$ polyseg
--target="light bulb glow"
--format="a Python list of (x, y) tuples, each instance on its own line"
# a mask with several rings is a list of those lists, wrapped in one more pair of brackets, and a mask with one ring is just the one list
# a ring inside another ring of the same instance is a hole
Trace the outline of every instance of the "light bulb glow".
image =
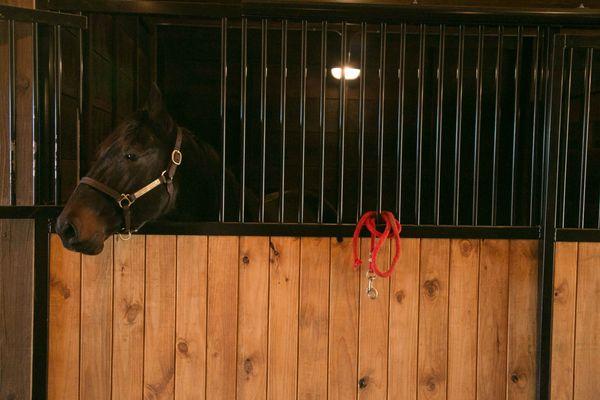
[[(360, 75), (360, 69), (354, 68), (349, 66), (345, 66), (344, 68), (343, 66), (343, 71), (344, 79), (349, 80), (353, 80), (357, 79)], [(342, 67), (335, 67), (331, 69), (331, 73), (334, 78), (338, 80), (342, 78)]]

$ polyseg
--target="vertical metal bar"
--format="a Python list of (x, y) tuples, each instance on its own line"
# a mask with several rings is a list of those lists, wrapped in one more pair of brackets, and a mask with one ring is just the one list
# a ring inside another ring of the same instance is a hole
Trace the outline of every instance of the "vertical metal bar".
[(514, 95), (513, 124), (513, 134), (511, 158), (511, 187), (510, 210), (510, 226), (514, 226), (515, 210), (516, 171), (517, 165), (517, 150), (519, 134), (520, 109), (519, 104), (520, 80), (521, 58), (522, 40), (523, 42), (522, 31), (522, 26), (517, 27), (517, 38), (516, 57), (514, 75), (514, 80), (515, 84)]
[(472, 224), (476, 226), (478, 222), (479, 175), (480, 153), (481, 114), (482, 103), (483, 73), (483, 62), (484, 40), (484, 28), (480, 25), (478, 28), (478, 45), (477, 56), (476, 79), (477, 90), (476, 97), (475, 125), (474, 134), (474, 154), (473, 171), (472, 214)]
[(33, 63), (32, 80), (32, 109), (33, 113), (32, 136), (32, 158), (33, 162), (32, 169), (33, 179), (32, 196), (34, 205), (41, 203), (40, 198), (39, 170), (40, 166), (39, 156), (40, 134), (39, 95), (38, 86), (40, 81), (39, 80), (38, 35), (38, 23), (34, 22), (32, 25), (32, 32), (33, 36), (32, 41)]
[(55, 205), (59, 205), (61, 201), (60, 184), (61, 173), (60, 160), (61, 156), (60, 154), (61, 108), (62, 74), (62, 60), (61, 37), (61, 27), (56, 25), (55, 25), (53, 30), (54, 52), (54, 111), (53, 115), (54, 123), (54, 199)]
[(385, 97), (386, 55), (387, 39), (387, 23), (380, 23), (380, 40), (379, 63), (379, 72), (378, 125), (378, 145), (377, 147), (378, 155), (377, 206), (377, 212), (380, 213), (382, 209), (383, 174), (383, 169), (384, 155), (383, 151), (384, 147)]
[(435, 224), (440, 225), (440, 203), (441, 181), (441, 168), (442, 148), (443, 114), (444, 90), (444, 75), (445, 53), (445, 41), (446, 29), (445, 25), (440, 25), (439, 30), (438, 62), (437, 71), (437, 96), (436, 119), (436, 138), (435, 161), (435, 177), (434, 214)]
[(261, 94), (260, 109), (261, 131), (261, 173), (260, 196), (259, 222), (264, 222), (265, 212), (266, 169), (266, 131), (267, 127), (266, 122), (267, 93), (268, 53), (268, 19), (262, 19), (261, 23)]
[[(562, 175), (560, 181), (560, 192), (561, 200), (560, 223), (559, 225), (563, 228), (565, 227), (566, 217), (566, 206), (567, 184), (568, 158), (568, 150), (570, 123), (570, 112), (572, 80), (573, 64), (573, 58), (574, 52), (572, 48), (569, 51), (569, 65), (566, 88), (566, 95), (565, 95), (563, 107), (565, 107), (564, 119), (564, 123), (561, 131), (564, 132), (563, 147), (563, 156)], [(561, 74), (561, 79), (563, 79), (563, 74)]]
[(589, 135), (590, 107), (591, 103), (592, 78), (593, 72), (593, 61), (594, 49), (592, 48), (588, 48), (586, 53), (585, 76), (584, 101), (583, 119), (582, 123), (583, 127), (581, 146), (579, 202), (578, 228), (583, 229), (585, 226), (585, 207), (587, 179), (587, 166)]
[(463, 101), (464, 53), (465, 28), (462, 24), (459, 28), (457, 71), (456, 76), (457, 80), (456, 103), (455, 141), (454, 162), (454, 191), (453, 196), (454, 200), (453, 205), (453, 221), (454, 225), (459, 225), (460, 187), (461, 152), (462, 126), (462, 105)]
[(491, 219), (491, 225), (496, 227), (497, 221), (497, 200), (498, 156), (498, 139), (500, 134), (501, 114), (502, 69), (503, 47), (503, 41), (504, 27), (500, 26), (499, 25), (497, 34), (498, 40), (495, 75), (495, 114), (493, 138), (492, 174), (492, 196)]
[(327, 21), (323, 21), (321, 25), (321, 43), (320, 66), (320, 132), (320, 146), (321, 150), (320, 157), (320, 187), (319, 194), (318, 217), (318, 222), (323, 224), (324, 204), (325, 167), (325, 149), (326, 127), (326, 92), (327, 64), (327, 36), (328, 26)]
[(406, 46), (406, 25), (404, 22), (400, 27), (400, 36), (398, 78), (398, 125), (396, 155), (397, 164), (396, 167), (397, 174), (396, 191), (396, 208), (398, 219), (401, 220), (402, 200), (402, 183), (403, 161), (404, 120), (404, 93)]
[(359, 169), (359, 178), (357, 194), (358, 195), (357, 204), (357, 211), (356, 220), (358, 221), (363, 213), (364, 172), (364, 154), (365, 132), (365, 101), (366, 79), (367, 29), (367, 23), (363, 22), (361, 25), (360, 48), (360, 73), (359, 96), (359, 141), (358, 145)]
[(301, 45), (300, 80), (300, 117), (301, 139), (301, 178), (299, 196), (299, 200), (298, 221), (303, 224), (304, 220), (305, 175), (306, 143), (306, 85), (307, 63), (307, 21), (303, 20), (301, 23)]
[(226, 157), (227, 135), (227, 44), (228, 22), (227, 18), (221, 18), (221, 31), (220, 35), (221, 45), (221, 52), (220, 56), (221, 60), (220, 71), (220, 90), (221, 144), (221, 162), (220, 191), (219, 222), (225, 222), (226, 210)]
[(421, 211), (421, 194), (422, 172), (422, 152), (423, 130), (424, 86), (425, 77), (424, 75), (426, 40), (426, 26), (422, 23), (419, 27), (419, 53), (418, 76), (418, 96), (417, 119), (417, 124), (416, 128), (417, 132), (416, 149), (416, 175), (415, 198), (415, 220), (417, 225), (420, 225)]
[(16, 205), (16, 117), (16, 63), (15, 40), (15, 29), (14, 20), (8, 20), (8, 48), (9, 52), (8, 63), (8, 86), (9, 90), (8, 97), (8, 120), (9, 150), (9, 197), (10, 205)]
[(241, 171), (240, 176), (240, 197), (239, 218), (239, 222), (245, 222), (245, 207), (246, 165), (246, 131), (247, 107), (246, 103), (247, 91), (247, 19), (242, 17), (241, 26), (241, 78), (240, 83), (241, 87), (240, 98), (241, 140), (241, 152), (240, 167)]
[[(84, 66), (84, 48), (83, 31), (79, 29), (78, 40), (79, 54), (78, 73), (78, 98), (77, 121), (76, 149), (77, 175), (77, 182), (81, 179), (82, 175), (81, 166), (81, 126), (83, 118), (83, 114)], [(136, 106), (139, 107), (140, 99), (139, 88), (140, 84), (139, 71), (139, 56), (137, 46), (136, 49)], [(136, 42), (139, 46), (139, 18), (136, 18)]]
[(346, 44), (347, 38), (347, 22), (342, 22), (341, 39), (341, 49), (340, 58), (342, 71), (340, 80), (339, 109), (339, 122), (338, 163), (338, 193), (337, 216), (337, 222), (338, 224), (342, 223), (343, 217), (344, 195), (344, 173), (345, 151), (345, 125), (346, 103), (346, 83), (344, 69), (347, 63), (347, 48)]
[(282, 223), (285, 221), (285, 185), (286, 133), (286, 109), (287, 87), (287, 52), (288, 30), (288, 20), (282, 20), (281, 25), (281, 61), (280, 84), (280, 107), (281, 141), (281, 170), (280, 193), (279, 216), (279, 222)]
[(535, 181), (536, 159), (537, 161), (536, 152), (536, 142), (538, 127), (538, 87), (540, 80), (539, 78), (540, 74), (540, 61), (541, 39), (541, 29), (538, 25), (536, 32), (535, 47), (535, 56), (533, 76), (533, 96), (534, 100), (533, 107), (532, 143), (531, 153), (530, 190), (529, 213), (529, 225), (534, 226), (534, 206)]

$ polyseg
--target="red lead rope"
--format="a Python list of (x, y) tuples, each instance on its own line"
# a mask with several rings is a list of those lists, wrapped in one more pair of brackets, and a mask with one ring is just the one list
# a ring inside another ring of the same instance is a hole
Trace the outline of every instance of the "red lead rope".
[[(364, 226), (370, 231), (371, 235), (369, 266), (370, 271), (381, 277), (389, 277), (392, 273), (399, 258), (401, 249), (400, 244), (400, 233), (402, 228), (400, 223), (390, 211), (382, 211), (381, 215), (386, 224), (384, 231), (382, 232), (377, 231), (376, 224), (377, 213), (374, 211), (368, 211), (362, 216), (357, 224), (353, 237), (353, 252), (355, 260), (354, 264), (354, 268), (358, 268), (363, 262), (359, 256), (359, 236)], [(396, 249), (394, 257), (389, 267), (386, 271), (381, 271), (377, 265), (377, 256), (379, 251), (389, 236), (392, 231)]]

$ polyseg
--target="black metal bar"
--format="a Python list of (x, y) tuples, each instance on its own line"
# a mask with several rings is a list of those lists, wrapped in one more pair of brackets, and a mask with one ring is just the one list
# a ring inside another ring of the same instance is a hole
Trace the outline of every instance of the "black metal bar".
[(301, 45), (300, 80), (300, 117), (301, 139), (301, 178), (299, 194), (299, 200), (298, 221), (303, 224), (304, 220), (305, 175), (306, 145), (306, 86), (307, 64), (307, 22), (302, 20), (301, 27)]
[(457, 68), (456, 112), (455, 131), (454, 167), (454, 191), (453, 196), (454, 200), (453, 205), (453, 225), (459, 225), (460, 193), (460, 180), (461, 158), (462, 123), (463, 86), (464, 68), (464, 50), (465, 28), (462, 24), (459, 28), (459, 36)]
[(56, 206), (0, 206), (0, 219), (34, 219), (39, 217), (54, 218), (58, 216), (62, 210), (62, 207)]
[(31, 384), (32, 394), (32, 399), (47, 399), (48, 367), (49, 303), (49, 284), (50, 280), (49, 267), (49, 234), (50, 228), (48, 218), (42, 215), (35, 218), (34, 235), (34, 296), (33, 333), (32, 344), (33, 348), (32, 355), (32, 380)]
[(589, 47), (586, 53), (585, 76), (584, 101), (583, 120), (582, 122), (583, 128), (581, 144), (580, 177), (579, 196), (579, 205), (578, 226), (580, 229), (585, 227), (585, 207), (587, 183), (587, 166), (588, 156), (589, 128), (591, 99), (594, 49)]
[(377, 150), (378, 154), (377, 195), (377, 211), (379, 214), (382, 210), (383, 175), (384, 149), (385, 97), (385, 82), (386, 68), (385, 64), (387, 41), (387, 25), (383, 22), (380, 26), (380, 40), (379, 63), (379, 79), (378, 102), (378, 135)]
[(417, 225), (420, 225), (421, 215), (421, 195), (422, 173), (422, 152), (423, 130), (424, 85), (425, 81), (424, 70), (425, 66), (426, 34), (426, 26), (422, 23), (419, 27), (419, 53), (418, 76), (418, 94), (417, 117), (417, 123), (416, 128), (417, 132), (416, 149), (416, 174), (415, 197), (415, 220)]
[(260, 115), (261, 125), (261, 173), (260, 196), (259, 221), (264, 223), (265, 211), (266, 172), (266, 145), (267, 137), (266, 133), (267, 127), (267, 122), (266, 118), (267, 110), (267, 79), (268, 57), (268, 19), (261, 19), (261, 89)]
[(365, 101), (366, 79), (366, 72), (367, 30), (367, 23), (361, 23), (360, 52), (360, 73), (359, 96), (359, 135), (358, 152), (359, 168), (358, 188), (357, 193), (358, 197), (357, 202), (357, 210), (356, 221), (358, 221), (364, 212), (363, 200), (364, 184), (364, 155), (365, 133)]
[(285, 188), (286, 144), (286, 109), (287, 87), (287, 53), (288, 31), (288, 20), (282, 20), (281, 25), (281, 60), (280, 83), (280, 115), (281, 133), (282, 137), (281, 142), (281, 169), (280, 192), (279, 217), (279, 222), (282, 223), (285, 221)]
[(16, 63), (15, 40), (15, 24), (13, 20), (9, 20), (8, 23), (8, 107), (8, 138), (9, 147), (8, 151), (9, 175), (9, 201), (11, 205), (16, 205), (16, 128)]
[(61, 26), (53, 26), (53, 48), (54, 52), (53, 59), (53, 63), (54, 102), (53, 118), (54, 134), (54, 150), (53, 159), (54, 167), (53, 171), (54, 197), (55, 206), (61, 203), (61, 139), (60, 135), (61, 129), (61, 106), (62, 84), (62, 60), (61, 37)]
[(403, 23), (400, 27), (399, 63), (398, 72), (398, 126), (396, 154), (397, 165), (396, 166), (397, 179), (396, 186), (396, 208), (398, 219), (401, 220), (402, 202), (402, 194), (403, 152), (404, 130), (404, 96), (406, 45), (406, 24)]
[(556, 230), (556, 241), (563, 242), (600, 242), (600, 229), (578, 229), (564, 228), (560, 228)]
[(241, 22), (241, 54), (240, 103), (241, 135), (240, 180), (240, 196), (239, 219), (240, 223), (245, 221), (245, 203), (246, 181), (246, 150), (247, 108), (246, 104), (247, 90), (247, 19), (243, 18)]
[[(563, 123), (561, 132), (564, 132), (564, 138), (562, 141), (563, 157), (562, 170), (560, 182), (561, 209), (559, 226), (565, 229), (567, 187), (568, 155), (568, 148), (570, 128), (570, 112), (572, 81), (574, 49), (570, 48), (569, 51), (569, 65), (566, 89), (566, 94), (564, 97), (563, 106), (565, 109)], [(561, 75), (561, 79), (565, 79), (565, 77)]]
[(33, 168), (32, 172), (33, 178), (32, 196), (34, 205), (41, 203), (40, 196), (40, 155), (41, 133), (41, 127), (39, 103), (39, 86), (40, 82), (39, 73), (39, 69), (38, 38), (39, 32), (37, 23), (32, 23), (32, 32), (33, 36), (32, 41), (33, 63), (32, 80), (32, 109), (33, 113), (32, 134), (32, 150)]
[(484, 40), (484, 28), (480, 25), (478, 28), (478, 43), (477, 56), (476, 79), (476, 86), (477, 90), (476, 97), (475, 123), (474, 132), (474, 151), (473, 174), (472, 211), (472, 225), (478, 225), (478, 212), (479, 206), (478, 202), (479, 196), (479, 175), (480, 153), (480, 145), (481, 123), (482, 118), (481, 114), (482, 102), (483, 78), (483, 62)]
[(227, 167), (226, 168), (227, 131), (227, 48), (228, 18), (221, 18), (221, 32), (220, 37), (221, 43), (221, 52), (220, 57), (221, 61), (220, 70), (220, 95), (221, 139), (221, 164), (220, 191), (219, 222), (225, 222), (226, 210), (226, 177)]
[(444, 87), (445, 41), (446, 27), (442, 24), (439, 28), (438, 65), (437, 68), (437, 95), (436, 118), (436, 132), (435, 165), (435, 182), (434, 205), (434, 218), (436, 226), (440, 224), (440, 203), (441, 181), (442, 142), (443, 126), (443, 115)]
[(338, 224), (342, 223), (343, 218), (344, 196), (344, 174), (345, 152), (345, 136), (346, 90), (345, 67), (347, 63), (347, 23), (343, 21), (341, 31), (341, 51), (340, 55), (341, 71), (339, 94), (339, 129), (338, 152), (338, 190), (337, 213), (337, 220)]
[(541, 29), (538, 25), (536, 29), (535, 50), (535, 54), (533, 84), (533, 114), (532, 137), (530, 182), (529, 225), (534, 226), (534, 208), (536, 188), (536, 159), (537, 161), (536, 152), (536, 141), (538, 129), (538, 90), (540, 71)]
[(319, 98), (320, 102), (320, 114), (319, 118), (320, 122), (320, 183), (319, 195), (318, 216), (318, 222), (323, 224), (324, 204), (325, 167), (326, 112), (326, 107), (327, 95), (326, 90), (327, 68), (327, 44), (328, 24), (326, 20), (321, 23), (321, 43), (320, 66), (320, 94)]
[(499, 25), (497, 34), (498, 38), (498, 45), (496, 59), (495, 82), (495, 114), (493, 140), (492, 173), (492, 197), (491, 220), (491, 225), (494, 226), (497, 224), (497, 200), (498, 156), (498, 141), (500, 133), (501, 117), (501, 103), (502, 81), (502, 69), (503, 47), (503, 42), (504, 28)]
[(47, 11), (43, 10), (9, 6), (7, 5), (0, 5), (0, 19), (22, 22), (28, 22), (39, 23), (49, 25), (60, 25), (66, 27), (70, 27), (82, 29), (87, 29), (87, 18), (83, 16), (68, 13)]
[(517, 39), (516, 54), (514, 78), (515, 82), (514, 89), (513, 127), (513, 134), (511, 158), (511, 187), (510, 210), (510, 221), (509, 225), (513, 225), (515, 216), (515, 200), (516, 178), (517, 158), (517, 154), (519, 134), (519, 125), (520, 115), (519, 98), (520, 84), (521, 54), (523, 35), (522, 26), (517, 27)]
[[(76, 159), (77, 171), (76, 176), (77, 182), (82, 178), (81, 157), (81, 127), (83, 119), (84, 92), (84, 47), (83, 30), (78, 30), (78, 49), (79, 53), (78, 62), (78, 97), (76, 139)], [(140, 18), (136, 16), (136, 54), (135, 58), (136, 64), (136, 69), (135, 73), (136, 77), (136, 87), (135, 91), (136, 103), (136, 107), (140, 107), (140, 65), (138, 48), (139, 46), (139, 36)]]

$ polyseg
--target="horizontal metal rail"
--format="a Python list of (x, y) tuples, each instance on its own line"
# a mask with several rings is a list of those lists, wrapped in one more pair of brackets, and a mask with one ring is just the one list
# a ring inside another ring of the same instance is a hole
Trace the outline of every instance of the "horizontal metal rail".
[(87, 17), (79, 15), (54, 12), (50, 11), (29, 9), (4, 5), (0, 5), (0, 19), (22, 22), (32, 22), (49, 25), (57, 25), (83, 29), (87, 29)]

